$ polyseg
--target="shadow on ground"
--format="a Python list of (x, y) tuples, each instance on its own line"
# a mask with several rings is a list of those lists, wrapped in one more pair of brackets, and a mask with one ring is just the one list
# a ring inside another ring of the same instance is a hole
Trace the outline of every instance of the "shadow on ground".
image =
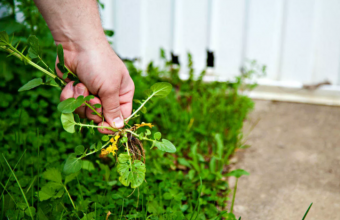
[(237, 216), (242, 216), (242, 220), (265, 220), (274, 219), (284, 220), (301, 219), (310, 203), (314, 203), (312, 208), (305, 220), (340, 220), (340, 108), (336, 107), (265, 101), (256, 101), (255, 110), (250, 117), (253, 121), (260, 118), (259, 122), (252, 132), (247, 142), (252, 148), (237, 152), (237, 157), (239, 161), (236, 166), (250, 172), (250, 176), (240, 177), (234, 210)]

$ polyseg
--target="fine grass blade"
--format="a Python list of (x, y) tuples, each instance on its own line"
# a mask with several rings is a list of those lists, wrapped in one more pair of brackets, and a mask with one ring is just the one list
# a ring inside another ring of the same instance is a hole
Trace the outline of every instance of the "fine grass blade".
[(230, 213), (233, 213), (233, 209), (236, 195), (238, 180), (238, 178), (236, 178), (236, 181), (234, 189), (232, 201), (230, 209)]
[(314, 203), (311, 203), (303, 217), (302, 220), (306, 220), (305, 219), (310, 209), (313, 204)]
[(34, 220), (30, 207), (24, 192), (20, 184), (20, 183), (11, 167), (3, 154), (2, 155), (3, 157), (10, 170), (16, 181), (20, 189), (23, 196), (28, 209), (29, 209), (30, 217), (31, 215), (32, 220)]
[(1, 183), (0, 182), (0, 187), (1, 185), (11, 198), (15, 204), (16, 205), (15, 199), (13, 197), (10, 193), (6, 188), (6, 186), (5, 186)]
[[(7, 181), (4, 187), (4, 189), (1, 194), (0, 197), (1, 198), (2, 198), (4, 193), (7, 188), (7, 186), (10, 180), (11, 176), (10, 176)], [(15, 170), (17, 166), (20, 162), (24, 155), (26, 151), (27, 150), (25, 150), (21, 157), (20, 157), (18, 161), (14, 167), (13, 170)]]
[(195, 220), (198, 216), (200, 214), (198, 213), (200, 209), (200, 200), (199, 200), (201, 196), (203, 187), (202, 182), (201, 176), (200, 178), (200, 183), (201, 189), (200, 187), (199, 197), (198, 195), (196, 206), (192, 215), (190, 219), (191, 220), (193, 217), (195, 213), (196, 211), (197, 213)]

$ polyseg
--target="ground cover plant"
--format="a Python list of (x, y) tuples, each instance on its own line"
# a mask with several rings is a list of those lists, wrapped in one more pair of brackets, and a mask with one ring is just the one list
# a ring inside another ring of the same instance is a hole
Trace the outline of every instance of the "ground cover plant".
[[(7, 52), (0, 53), (1, 114), (0, 118), (1, 164), (0, 180), (1, 184), (1, 219), (8, 219), (182, 219), (218, 219), (223, 217), (233, 219), (232, 208), (227, 205), (231, 193), (226, 180), (228, 176), (239, 176), (247, 173), (241, 170), (230, 173), (228, 169), (229, 159), (236, 149), (247, 147), (242, 140), (242, 127), (248, 113), (253, 107), (253, 102), (238, 91), (253, 87), (244, 81), (256, 73), (255, 63), (248, 69), (244, 69), (234, 82), (221, 83), (217, 82), (203, 83), (204, 71), (196, 75), (192, 67), (192, 60), (189, 53), (189, 77), (186, 81), (179, 77), (180, 69), (167, 60), (163, 50), (161, 54), (164, 60), (163, 67), (156, 67), (151, 62), (144, 74), (130, 62), (125, 62), (135, 83), (136, 89), (134, 109), (140, 109), (139, 116), (131, 120), (127, 130), (119, 131), (113, 136), (103, 136), (90, 128), (94, 125), (73, 117), (71, 113), (77, 105), (85, 103), (86, 97), (59, 103), (60, 87), (64, 82), (55, 77), (55, 82), (44, 75), (45, 71), (54, 74), (53, 68), (57, 51), (62, 55), (62, 48), (56, 48), (47, 27), (31, 0), (20, 0), (17, 6), (24, 15), (24, 22), (18, 23), (15, 18), (15, 4), (11, 1), (5, 1), (9, 9), (7, 16), (0, 20), (3, 41), (1, 45)], [(155, 100), (143, 106), (144, 92), (151, 87), (151, 95), (165, 87), (168, 94), (167, 98)], [(128, 182), (121, 177), (141, 166), (145, 165), (146, 169)], [(77, 77), (61, 63), (59, 67), (66, 73), (65, 77)], [(25, 47), (25, 58), (18, 59), (17, 54), (21, 53)], [(33, 61), (38, 66), (24, 65), (23, 60), (28, 64)], [(134, 179), (143, 179), (147, 181), (135, 182)], [(33, 89), (26, 92), (18, 92), (28, 88)], [(18, 50), (16, 54), (12, 54), (13, 48)], [(126, 153), (137, 152), (129, 157)]]

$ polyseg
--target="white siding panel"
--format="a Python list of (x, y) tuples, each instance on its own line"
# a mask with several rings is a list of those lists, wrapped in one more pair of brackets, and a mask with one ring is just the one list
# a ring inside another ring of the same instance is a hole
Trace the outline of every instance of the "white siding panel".
[(142, 33), (142, 63), (142, 67), (146, 67), (147, 64), (151, 61), (155, 61), (155, 65), (159, 65), (160, 55), (160, 48), (165, 49), (169, 60), (170, 56), (169, 55), (172, 48), (172, 0), (161, 0), (163, 1), (155, 0), (148, 0), (143, 2), (143, 9), (142, 14), (143, 18)]
[[(114, 26), (115, 16), (114, 18), (115, 13), (114, 6), (115, 0), (101, 0), (101, 4), (102, 2), (104, 5), (104, 9), (103, 9), (99, 6), (101, 17), (102, 25), (104, 29), (110, 30), (114, 30)], [(113, 44), (113, 37), (108, 37), (108, 40), (112, 42)]]
[(240, 0), (236, 1), (232, 0), (218, 0), (213, 6), (213, 16), (212, 21), (217, 23), (217, 30), (213, 32), (213, 36), (211, 36), (212, 41), (215, 41), (212, 44), (214, 49), (215, 61), (215, 70), (216, 74), (220, 76), (221, 79), (232, 79), (235, 75), (239, 74), (239, 70), (241, 65), (243, 61), (243, 46), (244, 32), (245, 12), (246, 0)]
[(277, 80), (279, 76), (279, 65), (281, 50), (282, 32), (282, 28), (284, 4), (284, 0), (250, 0), (248, 23), (248, 27), (246, 45), (246, 57), (249, 61), (255, 59), (258, 63), (267, 65), (267, 78), (274, 80)]
[(279, 79), (286, 81), (298, 81), (304, 83), (312, 83), (313, 51), (314, 18), (315, 0), (288, 0), (287, 9), (286, 24), (284, 32), (282, 61), (281, 78)]
[(313, 82), (320, 82), (325, 80), (329, 80), (333, 84), (338, 84), (339, 80), (340, 48), (340, 29), (339, 25), (340, 17), (340, 0), (317, 0), (317, 13), (316, 26), (317, 24), (315, 35), (316, 33), (316, 41), (315, 46), (314, 69)]
[(189, 51), (192, 55), (194, 63), (195, 73), (197, 74), (205, 68), (206, 64), (206, 51), (208, 47), (207, 42), (208, 44), (208, 23), (207, 25), (208, 17), (208, 0), (177, 0), (175, 6), (176, 13), (175, 14), (175, 27), (174, 50), (180, 57), (180, 63), (183, 71), (185, 74), (187, 67), (187, 54)]
[(141, 54), (142, 54), (141, 49), (141, 38), (142, 40), (141, 31), (141, 11), (142, 1), (138, 0), (115, 0), (115, 6), (114, 15), (115, 19), (114, 24), (115, 29), (114, 46), (115, 51), (123, 58), (127, 58), (131, 59), (136, 58), (140, 58)]

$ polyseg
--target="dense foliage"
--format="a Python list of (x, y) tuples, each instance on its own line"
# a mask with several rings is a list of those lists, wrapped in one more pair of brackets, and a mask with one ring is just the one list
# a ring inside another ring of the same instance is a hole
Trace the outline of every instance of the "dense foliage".
[[(160, 68), (150, 64), (145, 72), (136, 69), (131, 62), (125, 62), (136, 85), (135, 99), (144, 98), (143, 92), (156, 82), (170, 82), (174, 88), (166, 99), (158, 100), (147, 105), (137, 122), (152, 122), (177, 148), (176, 155), (154, 150), (148, 150), (146, 161), (146, 181), (136, 190), (125, 187), (119, 182), (115, 164), (117, 158), (110, 156), (104, 160), (94, 154), (84, 160), (80, 171), (72, 175), (66, 175), (62, 169), (68, 154), (76, 151), (75, 146), (82, 145), (87, 147), (101, 139), (101, 134), (83, 130), (78, 135), (70, 134), (63, 130), (60, 120), (60, 114), (57, 110), (59, 99), (60, 89), (43, 86), (27, 92), (19, 93), (18, 89), (34, 77), (42, 77), (43, 74), (12, 56), (7, 58), (5, 53), (0, 52), (0, 95), (3, 99), (0, 103), (0, 133), (1, 149), (0, 168), (1, 196), (0, 219), (29, 219), (32, 215), (38, 219), (106, 219), (107, 213), (111, 213), (109, 219), (123, 218), (128, 219), (143, 218), (158, 219), (206, 219), (233, 216), (226, 211), (229, 191), (227, 180), (229, 159), (236, 149), (242, 147), (242, 124), (253, 105), (252, 101), (237, 91), (245, 86), (244, 79), (254, 72), (245, 70), (234, 82), (220, 83), (219, 82), (203, 83), (204, 72), (195, 75), (192, 66), (191, 55), (188, 56), (190, 73), (187, 80), (179, 79), (179, 68), (167, 61), (163, 50), (161, 54), (165, 65)], [(36, 35), (40, 40), (41, 56), (51, 68), (55, 65), (56, 49), (52, 37), (46, 25), (31, 0), (18, 1), (20, 10), (24, 15), (24, 22), (16, 23), (13, 1), (5, 1), (9, 8), (7, 16), (0, 20), (0, 29), (12, 36), (14, 32), (13, 43), (19, 42), (26, 43), (28, 35)]]

